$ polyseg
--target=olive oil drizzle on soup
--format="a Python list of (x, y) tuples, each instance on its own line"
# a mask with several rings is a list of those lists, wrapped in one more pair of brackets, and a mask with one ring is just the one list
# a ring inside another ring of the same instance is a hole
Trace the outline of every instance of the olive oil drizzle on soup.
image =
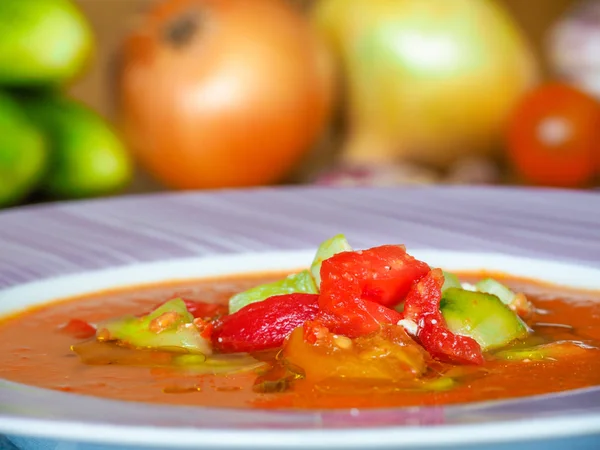
[[(126, 400), (183, 405), (193, 405), (247, 408), (366, 408), (448, 404), (519, 397), (600, 385), (600, 293), (571, 291), (515, 279), (501, 279), (505, 284), (527, 294), (537, 311), (531, 321), (534, 339), (540, 342), (574, 341), (580, 344), (578, 351), (543, 360), (510, 361), (488, 358), (483, 366), (461, 366), (438, 363), (435, 370), (451, 375), (455, 383), (451, 388), (427, 391), (408, 389), (396, 384), (371, 382), (312, 384), (297, 378), (286, 389), (280, 388), (282, 380), (266, 379), (274, 389), (257, 389), (266, 368), (277, 364), (277, 352), (266, 352), (254, 356), (265, 363), (258, 368), (240, 373), (221, 375), (203, 374), (162, 363), (159, 356), (154, 365), (116, 364), (109, 357), (105, 363), (85, 364), (70, 348), (81, 341), (61, 330), (61, 326), (75, 318), (94, 323), (117, 316), (147, 312), (166, 300), (178, 296), (201, 301), (226, 303), (230, 296), (261, 283), (277, 280), (282, 277), (278, 275), (193, 281), (183, 283), (146, 286), (107, 292), (52, 303), (0, 320), (0, 378), (40, 387), (81, 394)], [(467, 274), (461, 279), (468, 281), (478, 278)]]

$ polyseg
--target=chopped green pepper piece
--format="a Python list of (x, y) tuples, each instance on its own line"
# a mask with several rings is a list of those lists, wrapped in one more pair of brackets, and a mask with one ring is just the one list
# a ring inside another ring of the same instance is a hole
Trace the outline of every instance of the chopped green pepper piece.
[(230, 354), (225, 356), (221, 355), (215, 355), (202, 359), (197, 358), (198, 355), (178, 355), (174, 357), (173, 362), (175, 365), (195, 374), (226, 374), (246, 372), (260, 369), (268, 366), (268, 363), (259, 360), (247, 354)]
[(183, 355), (178, 355), (173, 358), (173, 364), (181, 366), (192, 366), (199, 365), (205, 363), (207, 359), (205, 355), (193, 354), (181, 354)]
[(339, 394), (344, 395), (349, 391), (366, 395), (384, 395), (402, 392), (441, 392), (449, 390), (457, 385), (457, 381), (449, 377), (442, 376), (432, 379), (424, 379), (388, 380), (364, 378), (340, 378), (336, 377), (323, 380), (315, 384), (315, 391), (331, 394)]
[(170, 352), (157, 350), (141, 350), (120, 345), (115, 342), (96, 341), (85, 341), (77, 343), (71, 346), (71, 350), (78, 355), (83, 363), (89, 365), (112, 365), (158, 367), (170, 365), (174, 354)]
[(420, 388), (426, 391), (445, 391), (455, 387), (456, 381), (450, 377), (444, 376), (435, 379), (429, 380), (416, 380), (420, 386)]
[(109, 365), (113, 364), (146, 367), (162, 367), (175, 368), (198, 375), (205, 374), (225, 374), (254, 371), (266, 368), (269, 364), (246, 354), (213, 355), (208, 357), (204, 354), (194, 353), (180, 353), (134, 348), (130, 348), (111, 342), (86, 341), (72, 345), (72, 350), (80, 357), (83, 363), (90, 365)]
[(522, 320), (496, 296), (480, 292), (474, 292), (456, 288), (449, 288), (444, 293), (440, 305), (443, 316), (449, 329), (455, 333), (471, 337), (477, 341), (483, 350), (487, 350), (504, 346), (513, 341), (527, 336), (530, 331)]
[(572, 356), (584, 353), (592, 347), (580, 342), (574, 341), (559, 341), (550, 343), (527, 348), (518, 348), (505, 350), (495, 353), (494, 356), (500, 359), (511, 361), (521, 361), (528, 360), (532, 361), (555, 360), (565, 357)]
[(208, 354), (212, 352), (209, 342), (202, 337), (193, 323), (193, 316), (188, 312), (183, 300), (178, 298), (168, 301), (152, 312), (142, 317), (128, 316), (108, 320), (99, 324), (97, 330), (97, 339), (101, 341), (118, 341), (122, 344), (130, 347), (152, 349), (175, 352), (202, 354)]
[(462, 288), (462, 286), (459, 279), (458, 278), (455, 274), (449, 272), (443, 271), (444, 279), (444, 283), (442, 287), (442, 292), (445, 292), (447, 289), (452, 288)]
[(321, 281), (320, 272), (321, 266), (323, 261), (330, 258), (336, 254), (346, 251), (353, 251), (344, 234), (339, 234), (321, 243), (311, 264), (310, 271), (318, 289)]
[(475, 284), (477, 291), (497, 296), (504, 304), (509, 305), (513, 302), (516, 294), (507, 287), (495, 280), (491, 278), (488, 278), (481, 280)]
[(270, 283), (254, 287), (241, 293), (237, 294), (230, 298), (229, 303), (229, 313), (232, 314), (244, 307), (252, 303), (259, 302), (276, 295), (281, 295), (295, 293), (309, 293), (314, 294), (318, 293), (317, 287), (309, 271), (305, 270), (298, 273), (290, 275), (285, 279)]

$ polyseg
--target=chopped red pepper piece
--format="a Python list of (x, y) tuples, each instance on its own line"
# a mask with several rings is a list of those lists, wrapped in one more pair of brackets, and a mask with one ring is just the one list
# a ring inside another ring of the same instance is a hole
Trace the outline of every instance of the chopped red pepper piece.
[(435, 358), (463, 364), (480, 364), (484, 362), (480, 346), (475, 340), (469, 337), (455, 334), (447, 328), (440, 309), (440, 303), (442, 294), (441, 289), (444, 282), (443, 272), (439, 269), (433, 269), (424, 278), (417, 283), (409, 293), (405, 301), (404, 310), (405, 319), (411, 320), (417, 324), (417, 337), (425, 349)]
[(250, 352), (271, 349), (281, 347), (285, 339), (294, 329), (315, 318), (319, 309), (318, 300), (319, 296), (315, 294), (295, 293), (270, 297), (263, 301), (249, 304), (233, 314), (225, 316), (215, 321), (211, 336), (214, 348), (224, 353), (241, 352)]
[(339, 253), (324, 261), (321, 268), (321, 294), (319, 302), (322, 312), (328, 316), (323, 322), (332, 332), (352, 337), (357, 337), (377, 331), (382, 323), (397, 323), (403, 316), (390, 308), (402, 301), (413, 285), (429, 271), (429, 266), (407, 254), (404, 246), (386, 245), (361, 251)]
[(201, 336), (208, 341), (212, 340), (212, 334), (214, 327), (214, 322), (200, 318), (195, 318), (193, 322)]
[(71, 319), (68, 323), (61, 328), (61, 331), (70, 335), (78, 339), (87, 339), (95, 336), (96, 332), (96, 328), (87, 322), (79, 319)]

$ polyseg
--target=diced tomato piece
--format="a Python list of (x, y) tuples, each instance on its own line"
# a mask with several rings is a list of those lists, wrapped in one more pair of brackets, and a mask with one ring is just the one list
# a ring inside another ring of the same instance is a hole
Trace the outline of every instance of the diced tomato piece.
[(223, 353), (259, 351), (281, 347), (285, 339), (294, 329), (315, 318), (319, 310), (318, 295), (314, 294), (294, 293), (270, 297), (263, 301), (249, 304), (233, 314), (224, 316), (215, 321), (211, 336), (214, 348)]
[(395, 323), (402, 318), (401, 314), (389, 308), (401, 302), (416, 282), (428, 273), (430, 267), (407, 254), (404, 246), (386, 245), (366, 250), (340, 253), (324, 261), (321, 268), (321, 293), (319, 304), (324, 314), (328, 314), (328, 320), (324, 320), (325, 325), (333, 332), (351, 337), (356, 337), (377, 331), (382, 323)]
[(417, 323), (424, 314), (432, 314), (434, 318), (442, 320), (443, 319), (440, 308), (441, 295), (441, 291), (444, 281), (444, 277), (443, 272), (439, 269), (435, 269), (430, 271), (422, 280), (420, 280), (408, 294), (404, 304), (404, 317)]
[(443, 272), (439, 269), (433, 269), (422, 280), (417, 283), (409, 293), (404, 304), (404, 318), (411, 320), (417, 324), (417, 337), (427, 351), (434, 357), (438, 359), (464, 364), (480, 364), (484, 362), (480, 346), (475, 340), (469, 337), (455, 334), (447, 328), (440, 309), (440, 304), (442, 293), (441, 289), (444, 282)]
[(194, 319), (193, 323), (200, 334), (203, 338), (210, 341), (214, 327), (214, 322), (211, 320), (206, 320), (199, 317)]
[(96, 335), (96, 328), (87, 322), (79, 319), (71, 319), (67, 324), (61, 327), (61, 331), (72, 336), (73, 337), (79, 339), (88, 339)]
[(194, 300), (187, 299), (183, 298), (183, 300), (187, 308), (187, 309), (194, 318), (208, 319), (212, 319), (221, 316), (228, 314), (228, 307), (225, 305), (214, 303), (210, 303)]
[(446, 361), (463, 364), (474, 364), (479, 365), (484, 363), (480, 345), (471, 337), (459, 335), (452, 333), (445, 325), (441, 325), (430, 313), (421, 318), (419, 325), (418, 339), (431, 356), (442, 361)]
[(367, 270), (362, 287), (362, 299), (373, 301), (387, 307), (392, 308), (402, 302), (414, 284), (429, 272), (430, 268), (427, 264), (416, 259), (407, 253), (405, 247), (400, 245), (386, 245), (363, 251), (361, 255)]
[(367, 312), (380, 324), (396, 324), (404, 317), (401, 313), (395, 310), (386, 307), (377, 303), (369, 301), (365, 301), (364, 305)]

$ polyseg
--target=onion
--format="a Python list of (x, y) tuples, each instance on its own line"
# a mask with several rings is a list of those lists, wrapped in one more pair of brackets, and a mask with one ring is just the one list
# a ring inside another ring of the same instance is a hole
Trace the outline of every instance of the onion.
[(538, 69), (529, 47), (510, 17), (496, 4), (489, 0), (321, 0), (312, 11), (313, 20), (337, 56), (345, 77), (345, 91), (349, 132), (343, 154), (345, 159), (355, 164), (378, 162), (386, 164), (395, 159), (408, 160), (438, 167), (446, 167), (464, 156), (483, 156), (495, 154), (504, 123), (520, 96), (536, 82)]
[(166, 0), (149, 12), (125, 42), (119, 80), (122, 119), (128, 140), (143, 167), (169, 187), (182, 189), (250, 186), (274, 183), (285, 177), (311, 147), (327, 124), (333, 101), (334, 80), (330, 56), (303, 14), (280, 0)]

